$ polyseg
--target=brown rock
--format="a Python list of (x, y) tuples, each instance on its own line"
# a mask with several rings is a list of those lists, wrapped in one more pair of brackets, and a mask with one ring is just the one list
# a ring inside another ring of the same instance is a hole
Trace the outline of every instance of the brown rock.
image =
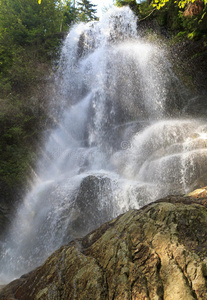
[(67, 245), (62, 247), (49, 257), (42, 266), (6, 286), (0, 293), (0, 299), (21, 300), (56, 299), (79, 300), (88, 299), (109, 299), (122, 300), (129, 299), (174, 300), (207, 299), (207, 214), (206, 199), (197, 199), (181, 196), (171, 196), (159, 200), (139, 210), (132, 210), (105, 224), (82, 239), (76, 240)]
[(207, 185), (206, 187), (200, 188), (195, 190), (187, 195), (188, 196), (195, 198), (206, 199), (207, 199)]
[(204, 7), (204, 5), (203, 1), (199, 0), (195, 0), (197, 1), (191, 2), (188, 3), (186, 8), (183, 14), (185, 18), (186, 17), (192, 17), (196, 15), (199, 15), (202, 11)]

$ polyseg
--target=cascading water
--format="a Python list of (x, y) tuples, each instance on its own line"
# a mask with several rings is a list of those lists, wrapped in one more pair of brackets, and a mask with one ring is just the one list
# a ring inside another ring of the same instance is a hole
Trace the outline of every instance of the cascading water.
[(53, 115), (58, 121), (58, 125), (51, 133), (46, 143), (44, 154), (38, 165), (39, 178), (36, 183), (19, 208), (6, 240), (2, 245), (0, 261), (0, 282), (3, 284), (41, 264), (53, 251), (63, 244), (92, 230), (106, 221), (131, 208), (137, 208), (169, 193), (187, 193), (198, 177), (207, 172), (207, 168), (204, 163), (207, 157), (207, 125), (202, 120), (182, 119), (177, 112), (186, 101), (180, 83), (173, 73), (162, 49), (144, 41), (136, 35), (136, 19), (129, 8), (112, 9), (99, 23), (75, 25), (69, 34), (64, 44), (56, 81), (58, 88), (56, 92), (56, 101), (52, 103)]

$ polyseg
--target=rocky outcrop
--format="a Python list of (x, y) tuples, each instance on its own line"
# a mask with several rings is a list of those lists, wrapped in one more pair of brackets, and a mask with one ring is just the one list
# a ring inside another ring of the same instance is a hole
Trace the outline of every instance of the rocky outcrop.
[[(198, 199), (203, 199), (207, 199), (207, 186), (205, 186), (205, 187), (197, 189), (187, 195), (188, 196)], [(203, 201), (205, 200), (201, 200)]]
[(69, 220), (67, 227), (67, 231), (65, 235), (64, 242), (68, 242), (75, 238), (84, 236), (86, 234), (102, 224), (106, 221), (110, 220), (114, 215), (114, 209), (112, 193), (112, 185), (111, 180), (107, 177), (103, 175), (99, 174), (98, 176), (90, 175), (84, 178), (83, 179), (75, 195), (69, 210), (68, 213)]
[(192, 17), (200, 14), (203, 10), (204, 6), (204, 2), (200, 0), (197, 0), (193, 2), (189, 2), (187, 5), (185, 10), (183, 14), (185, 18), (186, 17)]
[(59, 299), (110, 299), (123, 300), (127, 299), (180, 300), (207, 299), (207, 198), (196, 199), (186, 196), (170, 196), (150, 204), (139, 210), (132, 210), (105, 224), (82, 239), (78, 239), (62, 247), (49, 257), (42, 266), (6, 286), (0, 293), (0, 299), (18, 300)]

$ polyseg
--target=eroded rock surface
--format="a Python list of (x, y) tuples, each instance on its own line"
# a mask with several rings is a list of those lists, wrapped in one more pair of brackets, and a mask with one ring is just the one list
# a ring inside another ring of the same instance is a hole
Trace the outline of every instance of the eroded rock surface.
[(196, 199), (189, 197), (171, 196), (155, 202), (139, 210), (132, 210), (105, 224), (82, 239), (78, 239), (62, 247), (49, 257), (42, 266), (6, 286), (0, 293), (0, 299), (32, 300), (45, 299), (78, 299), (114, 299), (119, 300), (131, 299), (176, 300), (207, 299), (207, 199)]

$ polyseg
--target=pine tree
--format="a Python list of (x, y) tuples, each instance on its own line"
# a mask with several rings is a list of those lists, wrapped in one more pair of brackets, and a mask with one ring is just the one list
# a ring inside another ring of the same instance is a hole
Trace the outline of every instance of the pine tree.
[(76, 3), (78, 4), (79, 18), (82, 22), (86, 22), (99, 19), (95, 15), (97, 11), (96, 8), (95, 10), (96, 5), (91, 4), (89, 0), (81, 0), (83, 1)]

